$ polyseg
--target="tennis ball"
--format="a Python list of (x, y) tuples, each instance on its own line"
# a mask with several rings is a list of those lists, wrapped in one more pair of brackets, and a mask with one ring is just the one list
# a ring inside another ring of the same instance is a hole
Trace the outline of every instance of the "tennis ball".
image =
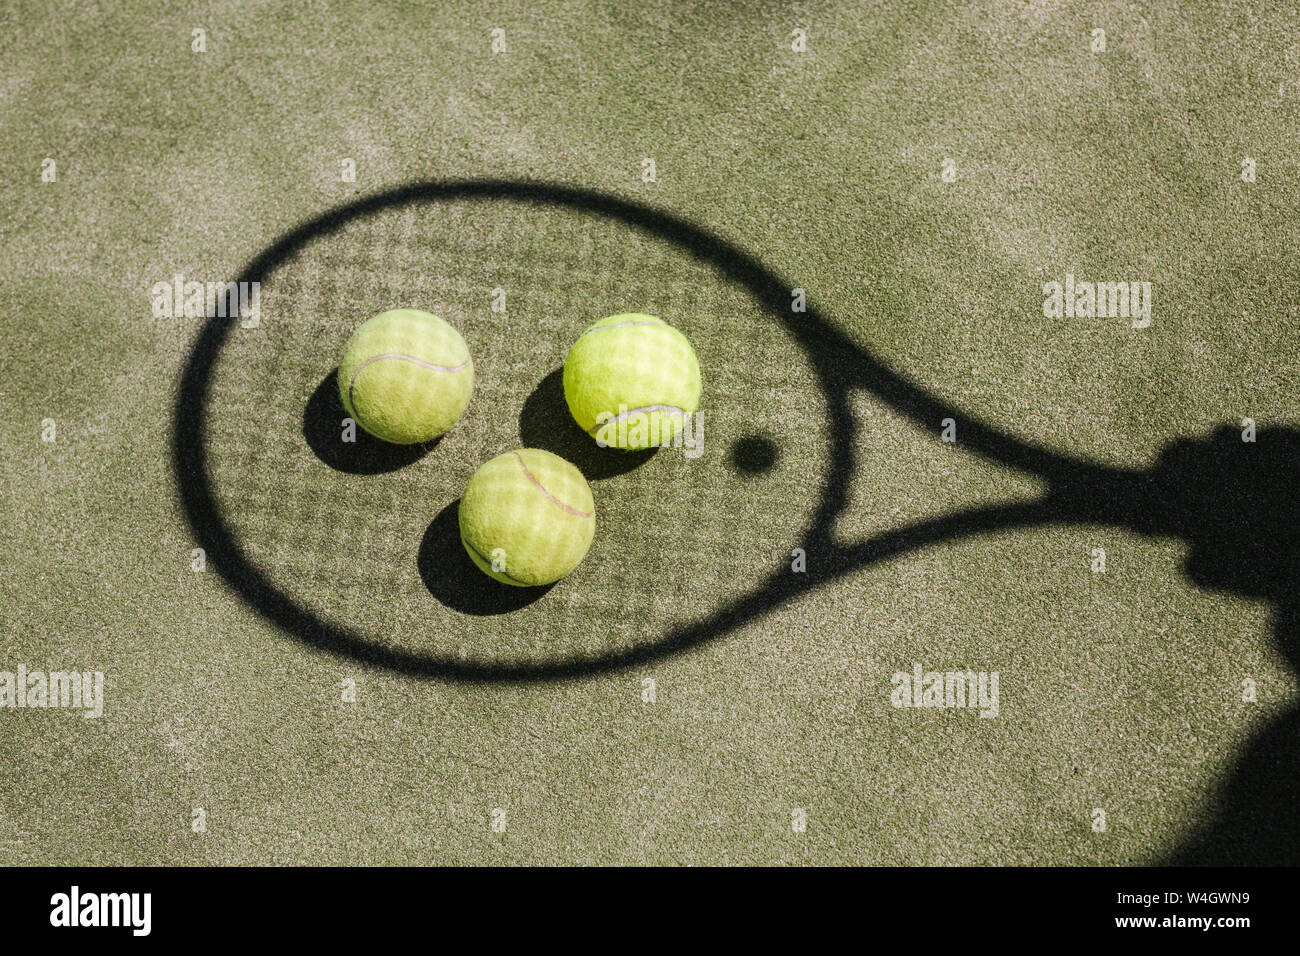
[(593, 496), (586, 480), (575, 466), (546, 450), (522, 449), (498, 456), (483, 464), (472, 476), (459, 503), (458, 516), (462, 542), (473, 563), (494, 579), (515, 586), (546, 585), (565, 577), (583, 559), (593, 539), (595, 524)]
[(420, 310), (402, 309), (381, 313), (359, 327), (346, 345), (338, 368), (338, 383), (343, 404), (349, 416), (373, 436), (399, 445), (428, 441), (444, 433), (460, 418), (470, 401), (474, 380), (474, 370), (467, 346), (458, 332), (441, 318)]
[(628, 449), (642, 449), (670, 442), (685, 424), (685, 418), (696, 411), (701, 393), (701, 377), (697, 357), (687, 337), (655, 316), (631, 313), (610, 316), (589, 327), (568, 351), (563, 370), (563, 385), (567, 405), (578, 424), (602, 445)]

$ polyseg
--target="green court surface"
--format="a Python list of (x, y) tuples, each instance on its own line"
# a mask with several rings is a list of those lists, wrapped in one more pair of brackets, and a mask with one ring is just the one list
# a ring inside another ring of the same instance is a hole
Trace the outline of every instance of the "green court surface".
[[(1287, 5), (1059, 2), (508, 4), (230, 3), (8, 3), (0, 14), (0, 254), (8, 292), (0, 300), (0, 864), (1095, 864), (1300, 862), (1300, 603), (1300, 375), (1300, 43)], [(592, 321), (623, 311), (659, 315), (691, 338), (704, 375), (698, 446), (637, 454), (599, 449), (575, 428), (560, 391), (566, 349)], [(477, 376), (469, 411), (442, 440), (410, 449), (340, 440), (335, 368), (347, 337), (371, 315), (403, 306), (442, 315), (468, 342)], [(457, 538), (456, 500), (480, 463), (522, 445), (554, 451), (581, 467), (596, 497), (596, 538), (583, 564), (549, 590), (508, 589), (472, 567)], [(103, 716), (6, 704), (4, 673), (102, 672)], [(260, 281), (254, 321), (178, 314), (157, 301), (179, 282)], [(977, 706), (897, 706), (915, 672), (997, 677), (997, 695)], [(1129, 284), (1135, 316), (1085, 305), (1084, 284)], [(1080, 296), (1054, 311), (1052, 282)]]

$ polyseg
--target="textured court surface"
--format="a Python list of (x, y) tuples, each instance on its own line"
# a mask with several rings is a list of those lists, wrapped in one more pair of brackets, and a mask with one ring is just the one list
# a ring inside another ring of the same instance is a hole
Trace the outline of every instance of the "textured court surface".
[[(226, 282), (296, 226), (356, 198), (419, 180), (489, 177), (590, 188), (662, 209), (727, 239), (796, 287), (851, 340), (1004, 432), (1112, 466), (1149, 467), (1172, 441), (1252, 418), (1262, 428), (1300, 425), (1295, 338), (1300, 329), (1300, 56), (1291, 9), (1233, 3), (1173, 3), (649, 4), (640, 14), (577, 1), (533, 13), (495, 4), (443, 13), (424, 4), (270, 6), (232, 1), (184, 13), (166, 4), (8, 5), (0, 12), (0, 253), (11, 293), (0, 300), (0, 670), (103, 670), (105, 716), (0, 707), (0, 863), (1145, 863), (1175, 857), (1191, 846), (1295, 848), (1294, 818), (1297, 632), (1275, 622), (1275, 603), (1199, 586), (1185, 569), (1186, 543), (1099, 523), (1030, 527), (948, 539), (834, 578), (688, 652), (574, 680), (490, 682), (430, 679), (315, 650), (275, 625), (210, 567), (192, 571), (195, 542), (171, 459), (177, 388), (204, 319), (155, 315), (149, 290), (173, 277)], [(634, 651), (751, 594), (789, 562), (827, 492), (833, 417), (807, 356), (746, 289), (679, 245), (588, 212), (511, 202), (444, 202), (385, 208), (314, 239), (266, 278), (258, 327), (232, 329), (212, 370), (205, 449), (215, 500), (246, 557), (298, 608), (404, 654), (508, 668)], [(690, 336), (703, 368), (704, 451), (614, 460), (574, 440), (558, 382), (566, 348), (595, 319), (622, 311), (658, 314)], [(464, 569), (453, 505), (479, 463), (523, 444), (573, 457), (590, 479), (599, 515), (595, 544), (578, 571), (536, 599), (505, 605)], [(337, 356), (357, 324), (398, 305), (430, 310), (457, 326), (472, 350), (477, 387), (466, 419), (434, 447), (407, 457), (334, 443)], [(1039, 481), (983, 459), (858, 390), (851, 479), (829, 540), (850, 544), (918, 521), (1038, 493)], [(999, 715), (892, 707), (892, 676), (913, 669), (999, 672)], [(1045, 318), (1043, 284), (1065, 278), (1152, 282), (1152, 326), (1106, 317)]]

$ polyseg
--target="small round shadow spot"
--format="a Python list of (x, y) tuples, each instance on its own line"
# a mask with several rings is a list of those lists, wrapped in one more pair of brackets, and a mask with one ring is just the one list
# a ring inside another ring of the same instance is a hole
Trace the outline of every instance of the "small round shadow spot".
[(735, 468), (745, 474), (756, 475), (770, 471), (778, 457), (778, 446), (768, 438), (756, 434), (740, 437), (733, 445), (731, 451), (731, 462)]

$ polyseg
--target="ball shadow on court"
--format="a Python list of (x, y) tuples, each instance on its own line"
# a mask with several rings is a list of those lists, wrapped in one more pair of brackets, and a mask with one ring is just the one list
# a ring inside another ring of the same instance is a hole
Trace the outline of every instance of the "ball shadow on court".
[(574, 421), (563, 395), (562, 368), (557, 368), (545, 377), (524, 403), (519, 422), (521, 440), (525, 447), (544, 449), (576, 465), (588, 480), (606, 479), (629, 472), (649, 461), (656, 454), (657, 448), (635, 451), (625, 451), (614, 448), (603, 448)]
[(458, 518), (459, 498), (448, 505), (437, 515), (424, 534), (417, 558), (419, 573), (427, 589), (444, 605), (462, 613), (481, 616), (508, 613), (530, 605), (546, 594), (553, 585), (534, 587), (516, 587), (493, 580), (476, 566), (466, 552), (460, 538)]
[(337, 383), (337, 367), (321, 380), (306, 403), (302, 425), (302, 433), (308, 445), (320, 461), (338, 471), (350, 474), (372, 475), (395, 471), (419, 460), (435, 447), (440, 439), (412, 445), (401, 445), (385, 442), (367, 433), (358, 425), (355, 429), (355, 442), (345, 442), (342, 438), (342, 421), (349, 416), (342, 403)]

